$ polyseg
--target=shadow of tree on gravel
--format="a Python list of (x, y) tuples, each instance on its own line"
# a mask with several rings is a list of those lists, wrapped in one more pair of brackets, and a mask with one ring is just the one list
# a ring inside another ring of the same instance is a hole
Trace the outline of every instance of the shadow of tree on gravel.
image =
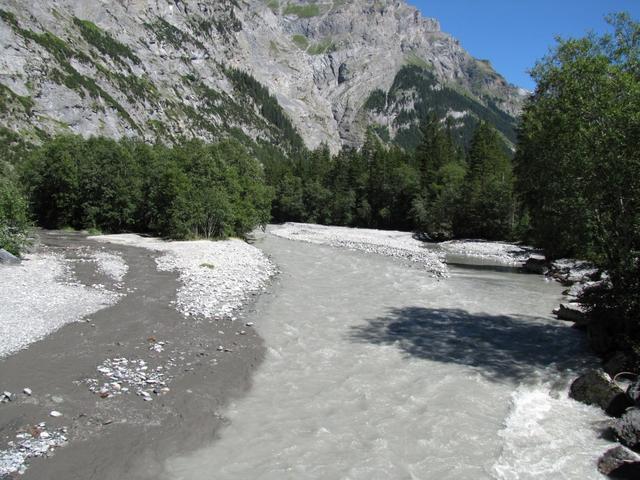
[(461, 309), (434, 309), (418, 307), (409, 307), (398, 309), (391, 309), (386, 316), (368, 320), (368, 324), (351, 327), (349, 339), (354, 342), (396, 346), (409, 356), (446, 363), (452, 363), (474, 367), (486, 378), (496, 381), (513, 381), (532, 383), (536, 382), (536, 374), (545, 369), (568, 377), (574, 371), (585, 367), (590, 359), (585, 355), (586, 343), (583, 334), (564, 325), (540, 318), (516, 315), (512, 316), (473, 314)]

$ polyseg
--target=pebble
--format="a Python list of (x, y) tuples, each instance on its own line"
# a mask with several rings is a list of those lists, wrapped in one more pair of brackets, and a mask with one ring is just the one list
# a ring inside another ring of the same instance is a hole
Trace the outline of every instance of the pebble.
[(7, 391), (4, 391), (0, 397), (0, 402), (2, 403), (6, 403), (12, 401), (12, 393)]
[(290, 222), (276, 227), (272, 227), (270, 231), (273, 235), (288, 239), (343, 248), (405, 259), (422, 265), (436, 277), (447, 277), (449, 273), (444, 261), (444, 254), (424, 248), (424, 243), (413, 238), (412, 232), (386, 231), (340, 227), (334, 227)]
[[(131, 360), (123, 357), (105, 360), (97, 369), (98, 373), (106, 377), (108, 381), (101, 384), (97, 379), (87, 379), (86, 381), (89, 386), (89, 390), (97, 394), (102, 398), (106, 398), (127, 393), (131, 390), (144, 398), (148, 395), (147, 388), (154, 386), (160, 393), (166, 393), (162, 390), (172, 378), (166, 373), (167, 368), (176, 366), (172, 359), (165, 365), (161, 365), (151, 369), (143, 359)], [(164, 342), (159, 342), (154, 345), (165, 344)]]
[[(260, 250), (240, 240), (176, 242), (168, 242), (157, 239), (144, 238), (136, 235), (125, 234), (96, 237), (98, 241), (133, 245), (164, 253), (155, 260), (160, 271), (178, 271), (181, 284), (174, 307), (186, 317), (200, 316), (205, 318), (228, 319), (234, 318), (234, 312), (240, 307), (255, 293), (263, 291), (266, 284), (276, 272), (276, 268)], [(204, 263), (216, 264), (216, 269), (200, 268)]]
[(11, 441), (7, 444), (9, 448), (5, 450), (0, 450), (0, 478), (14, 478), (13, 474), (23, 475), (27, 471), (26, 461), (30, 458), (49, 456), (55, 448), (60, 447), (66, 444), (68, 440), (66, 435), (67, 431), (65, 427), (52, 431), (46, 431), (46, 423), (42, 422), (36, 426), (27, 428), (27, 431), (18, 432), (15, 437), (17, 441)]
[(29, 388), (24, 388), (23, 391), (23, 393), (27, 395), (27, 396), (31, 396), (32, 394), (32, 390)]
[(62, 413), (58, 411), (54, 410), (50, 412), (50, 416), (55, 418), (63, 416), (62, 415)]

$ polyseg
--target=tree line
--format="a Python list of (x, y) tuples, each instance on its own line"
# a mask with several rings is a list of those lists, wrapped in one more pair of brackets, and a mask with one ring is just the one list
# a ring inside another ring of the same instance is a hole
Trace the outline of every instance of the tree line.
[(198, 141), (188, 141), (176, 146), (149, 145), (135, 140), (116, 140), (96, 137), (87, 139), (77, 136), (60, 136), (47, 141), (27, 155), (16, 167), (12, 179), (4, 178), (0, 186), (0, 218), (15, 241), (2, 241), (2, 246), (16, 253), (19, 249), (17, 232), (24, 228), (28, 205), (31, 216), (37, 225), (47, 228), (95, 229), (107, 232), (144, 232), (174, 239), (243, 237), (257, 225), (269, 222), (272, 190), (265, 184), (261, 164), (238, 142), (230, 140), (211, 145)]
[(460, 236), (494, 239), (513, 238), (517, 226), (511, 161), (504, 141), (498, 132), (487, 123), (480, 123), (473, 136), (469, 149), (465, 151), (456, 140), (450, 123), (431, 115), (421, 127), (422, 140), (415, 152), (408, 152), (396, 146), (385, 145), (373, 130), (369, 131), (361, 150), (345, 149), (333, 157), (326, 146), (286, 160), (276, 159), (265, 163), (266, 180), (276, 190), (272, 213), (275, 221), (295, 221), (370, 228), (414, 230), (433, 240), (442, 240)]

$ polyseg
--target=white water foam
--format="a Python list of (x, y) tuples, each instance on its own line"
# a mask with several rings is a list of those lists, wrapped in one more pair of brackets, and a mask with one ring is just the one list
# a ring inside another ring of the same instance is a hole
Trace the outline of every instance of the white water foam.
[[(502, 453), (492, 468), (495, 479), (506, 480), (522, 480), (607, 478), (597, 473), (596, 466), (599, 455), (611, 446), (610, 442), (598, 438), (595, 433), (602, 421), (602, 413), (599, 409), (578, 403), (568, 398), (565, 389), (553, 392), (549, 385), (534, 387), (520, 385), (512, 395), (512, 408), (505, 422), (504, 428), (499, 434), (503, 441)], [(590, 465), (592, 469), (585, 472), (584, 465)]]

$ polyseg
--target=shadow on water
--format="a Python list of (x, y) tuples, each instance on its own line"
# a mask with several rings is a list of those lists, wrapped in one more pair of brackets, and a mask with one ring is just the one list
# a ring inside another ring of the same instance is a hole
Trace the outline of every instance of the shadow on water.
[(580, 333), (568, 327), (538, 318), (518, 315), (511, 316), (480, 314), (473, 314), (460, 309), (434, 309), (418, 307), (409, 307), (398, 309), (391, 309), (386, 316), (369, 320), (367, 324), (352, 327), (349, 336), (353, 342), (396, 346), (409, 356), (440, 362), (471, 366), (488, 379), (495, 381), (515, 381), (535, 384), (537, 372), (544, 371), (566, 377), (574, 370), (584, 367), (589, 360), (585, 355), (585, 341)]
[(484, 264), (463, 263), (448, 261), (444, 262), (450, 267), (453, 267), (464, 270), (477, 271), (486, 271), (502, 273), (519, 273), (526, 274), (526, 271), (520, 267), (500, 265)]

